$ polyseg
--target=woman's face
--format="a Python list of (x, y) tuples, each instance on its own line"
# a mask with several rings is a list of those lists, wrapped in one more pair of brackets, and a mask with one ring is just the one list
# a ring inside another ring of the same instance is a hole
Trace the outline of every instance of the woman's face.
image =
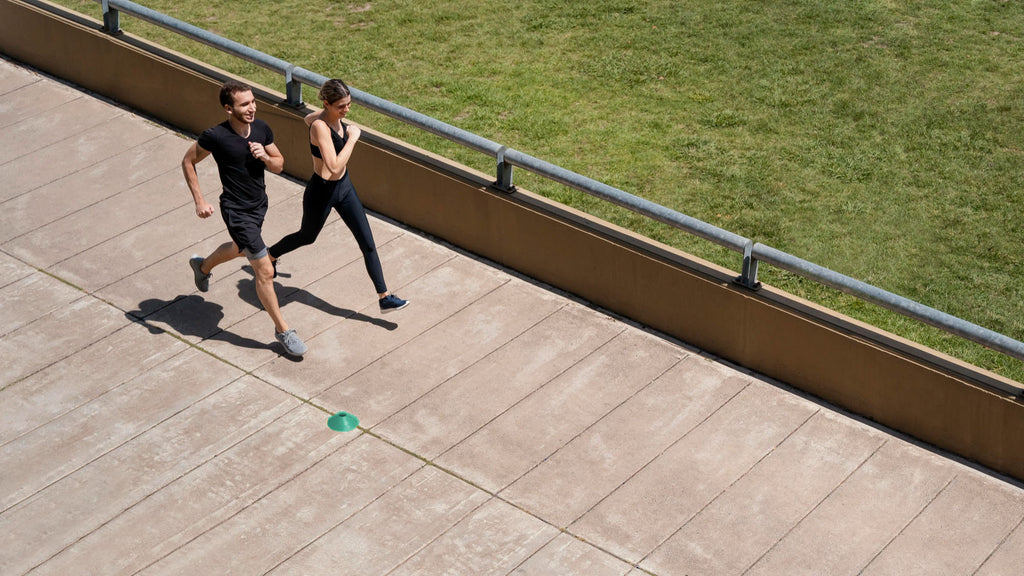
[(332, 103), (324, 102), (324, 109), (334, 118), (344, 118), (347, 114), (350, 108), (352, 99), (351, 96), (347, 96)]

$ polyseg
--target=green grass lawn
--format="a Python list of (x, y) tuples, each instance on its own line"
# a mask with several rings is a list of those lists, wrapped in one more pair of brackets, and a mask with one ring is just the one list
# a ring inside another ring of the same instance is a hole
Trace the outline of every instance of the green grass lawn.
[[(254, 1), (142, 0), (142, 4), (329, 77), (341, 77), (355, 87), (579, 173), (1020, 340), (1024, 340), (1020, 207), (1024, 198), (1024, 8), (1017, 0), (722, 0), (617, 0), (497, 2), (492, 0)], [(1024, 363), (764, 265), (760, 280), (1022, 382)], [(519, 170), (517, 184), (738, 271), (739, 255)], [(123, 15), (123, 28), (283, 92), (283, 80), (274, 74)], [(492, 174), (493, 159), (358, 108), (351, 119)], [(58, 0), (62, 4), (99, 19), (99, 4), (85, 0)]]

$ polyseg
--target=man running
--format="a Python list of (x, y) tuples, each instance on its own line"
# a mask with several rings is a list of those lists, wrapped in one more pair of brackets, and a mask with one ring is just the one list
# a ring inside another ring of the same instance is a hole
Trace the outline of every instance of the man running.
[(222, 187), (220, 211), (232, 241), (219, 245), (206, 259), (194, 254), (189, 260), (196, 286), (202, 292), (207, 292), (213, 267), (243, 255), (249, 260), (254, 272), (257, 296), (274, 323), (276, 337), (290, 356), (301, 356), (309, 349), (283, 319), (273, 284), (274, 269), (261, 233), (269, 201), (265, 188), (264, 171), (269, 170), (276, 174), (283, 170), (284, 158), (274, 143), (273, 133), (266, 123), (255, 118), (256, 100), (250, 87), (238, 81), (228, 81), (220, 88), (220, 102), (227, 114), (226, 121), (203, 132), (187, 151), (182, 161), (183, 174), (194, 199), (197, 217), (209, 218), (215, 210), (204, 198), (200, 189), (195, 165), (212, 154), (217, 165)]

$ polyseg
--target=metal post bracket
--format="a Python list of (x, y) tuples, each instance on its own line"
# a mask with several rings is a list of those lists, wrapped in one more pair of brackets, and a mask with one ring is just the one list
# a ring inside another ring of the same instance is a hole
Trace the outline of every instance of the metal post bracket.
[(505, 193), (512, 193), (516, 192), (516, 188), (512, 182), (513, 176), (513, 166), (505, 162), (505, 152), (508, 147), (502, 146), (497, 152), (496, 156), (497, 160), (497, 180), (493, 183), (493, 187)]
[(745, 287), (756, 291), (761, 288), (761, 282), (757, 281), (758, 264), (758, 260), (752, 255), (754, 243), (752, 240), (748, 240), (744, 246), (743, 255), (742, 271), (741, 276), (735, 278), (734, 282)]
[(123, 30), (120, 29), (119, 20), (119, 10), (110, 7), (108, 0), (102, 0), (101, 3), (103, 14), (103, 21), (104, 23), (103, 30), (112, 35), (118, 35), (123, 34)]
[(286, 86), (286, 103), (290, 106), (298, 108), (303, 106), (302, 93), (302, 86), (301, 82), (293, 78), (293, 73), (296, 68), (295, 64), (290, 64), (284, 71)]

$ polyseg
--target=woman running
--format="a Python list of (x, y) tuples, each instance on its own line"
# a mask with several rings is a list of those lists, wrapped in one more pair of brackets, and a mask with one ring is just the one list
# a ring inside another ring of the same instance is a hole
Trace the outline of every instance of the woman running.
[(332, 208), (337, 211), (354, 236), (362, 252), (366, 268), (377, 293), (381, 313), (387, 313), (404, 308), (410, 303), (388, 292), (380, 261), (365, 211), (349, 178), (347, 164), (362, 131), (357, 127), (341, 123), (351, 107), (350, 90), (342, 80), (332, 79), (324, 83), (319, 93), (324, 111), (309, 114), (305, 120), (310, 127), (310, 149), (313, 157), (314, 171), (304, 191), (302, 222), (298, 231), (288, 235), (268, 249), (276, 270), (276, 261), (285, 254), (315, 241), (325, 224)]

